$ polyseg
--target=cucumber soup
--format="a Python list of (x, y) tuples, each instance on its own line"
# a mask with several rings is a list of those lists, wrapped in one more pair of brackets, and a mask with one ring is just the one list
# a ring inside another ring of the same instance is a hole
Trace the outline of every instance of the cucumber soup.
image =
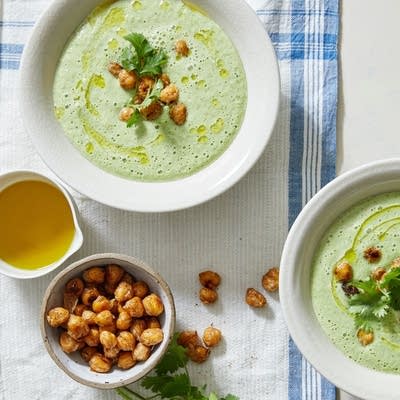
[(368, 198), (351, 208), (335, 221), (323, 236), (313, 261), (311, 284), (311, 293), (314, 310), (321, 326), (333, 343), (350, 358), (363, 365), (376, 370), (400, 373), (400, 192), (382, 194)]
[[(238, 54), (231, 41), (217, 24), (189, 3), (178, 0), (108, 0), (94, 9), (72, 36), (65, 47), (56, 71), (53, 90), (55, 114), (68, 138), (86, 158), (99, 167), (111, 173), (130, 179), (146, 181), (163, 181), (177, 179), (193, 174), (208, 165), (222, 154), (233, 140), (242, 122), (247, 102), (247, 88), (245, 74)], [(145, 37), (152, 46), (165, 52), (167, 61), (162, 70), (179, 89), (179, 99), (187, 109), (187, 118), (179, 125), (171, 120), (171, 106), (160, 103), (161, 115), (155, 120), (143, 120), (131, 127), (119, 119), (121, 109), (131, 101), (134, 95), (131, 90), (123, 90), (107, 68), (108, 63), (119, 60), (127, 44), (126, 37), (132, 32), (136, 32)], [(186, 41), (189, 49), (187, 56), (178, 55), (174, 47), (177, 41)]]

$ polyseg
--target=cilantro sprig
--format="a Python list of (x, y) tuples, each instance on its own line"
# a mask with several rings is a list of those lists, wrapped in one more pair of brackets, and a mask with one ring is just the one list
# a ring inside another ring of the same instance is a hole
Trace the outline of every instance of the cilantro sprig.
[(159, 76), (162, 72), (162, 68), (167, 62), (167, 55), (164, 50), (153, 48), (152, 46), (144, 35), (140, 33), (131, 33), (123, 37), (133, 46), (123, 48), (121, 56), (121, 64), (123, 68), (129, 71), (133, 70), (140, 76)]
[(145, 397), (137, 393), (126, 387), (116, 389), (116, 391), (123, 400), (143, 400), (158, 399), (191, 400), (240, 400), (236, 396), (229, 394), (225, 397), (219, 397), (214, 391), (206, 395), (206, 386), (198, 387), (193, 385), (187, 368), (188, 359), (185, 348), (177, 344), (177, 335), (175, 335), (168, 348), (166, 353), (160, 362), (156, 367), (153, 375), (145, 377), (141, 381), (141, 386), (149, 390), (154, 394), (149, 397)]
[(374, 280), (369, 277), (365, 280), (359, 281), (352, 281), (351, 284), (359, 290), (359, 293), (352, 295), (349, 301), (349, 310), (354, 316), (356, 327), (367, 331), (372, 331), (371, 323), (375, 321), (382, 321), (388, 314), (392, 310), (400, 310), (400, 268), (390, 268), (384, 275), (381, 280)]

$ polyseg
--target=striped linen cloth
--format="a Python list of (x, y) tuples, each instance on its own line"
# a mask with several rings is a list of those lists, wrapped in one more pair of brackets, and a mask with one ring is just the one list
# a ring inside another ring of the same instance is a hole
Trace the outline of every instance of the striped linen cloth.
[[(260, 277), (268, 267), (279, 263), (280, 255), (288, 229), (303, 206), (319, 189), (335, 176), (337, 77), (338, 0), (247, 0), (259, 16), (274, 44), (280, 67), (282, 86), (281, 108), (275, 131), (267, 149), (252, 171), (232, 189), (218, 198), (198, 207), (176, 213), (144, 215), (111, 209), (72, 191), (81, 213), (85, 243), (75, 259), (97, 252), (111, 251), (130, 254), (145, 260), (161, 272), (172, 287), (177, 305), (178, 329), (189, 328), (203, 329), (212, 322), (222, 330), (226, 341), (204, 365), (191, 367), (195, 384), (205, 384), (222, 393), (234, 393), (244, 400), (334, 400), (335, 388), (315, 371), (302, 357), (289, 337), (282, 315), (277, 294), (268, 297), (269, 308), (263, 313), (255, 313), (244, 304), (242, 296), (248, 286), (259, 287)], [(0, 318), (0, 399), (75, 400), (117, 399), (114, 391), (101, 391), (80, 386), (61, 372), (46, 354), (40, 339), (38, 317), (41, 299), (53, 274), (31, 281), (18, 281), (0, 276), (0, 304), (4, 305)], [(52, 175), (36, 153), (19, 119), (18, 98), (24, 94), (17, 91), (19, 64), (24, 45), (36, 19), (51, 0), (3, 0), (0, 4), (0, 171), (29, 168)], [(199, 308), (195, 298), (198, 288), (195, 276), (205, 266), (213, 267), (223, 275), (223, 284), (220, 289), (220, 304), (214, 309)]]

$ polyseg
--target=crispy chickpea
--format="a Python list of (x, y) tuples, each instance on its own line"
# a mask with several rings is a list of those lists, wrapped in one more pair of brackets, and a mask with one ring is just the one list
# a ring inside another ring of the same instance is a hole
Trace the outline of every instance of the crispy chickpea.
[(187, 352), (188, 357), (193, 361), (197, 363), (201, 363), (207, 360), (208, 356), (209, 356), (210, 350), (203, 346), (200, 345), (192, 347), (188, 347)]
[(381, 258), (382, 257), (382, 253), (380, 249), (375, 247), (369, 247), (363, 251), (363, 257), (370, 263), (374, 263), (378, 262)]
[(86, 287), (88, 288), (84, 288), (84, 289), (81, 296), (82, 303), (87, 306), (90, 306), (91, 304), (100, 294), (97, 288), (93, 287)]
[(128, 71), (122, 68), (118, 75), (118, 77), (119, 83), (122, 88), (126, 90), (131, 90), (135, 88), (137, 80), (137, 76), (134, 71)]
[(89, 310), (88, 306), (87, 306), (83, 304), (79, 304), (75, 307), (74, 312), (74, 314), (78, 316), (82, 316), (83, 312), (87, 310)]
[(165, 73), (162, 73), (160, 77), (160, 78), (162, 82), (164, 87), (168, 86), (171, 83), (170, 80), (169, 76)]
[(119, 283), (123, 276), (125, 272), (120, 266), (114, 264), (110, 264), (106, 267), (105, 271), (106, 275), (106, 283), (108, 283), (112, 285), (116, 285)]
[(128, 331), (121, 331), (117, 337), (117, 341), (119, 349), (123, 351), (133, 351), (136, 345), (136, 340), (132, 333)]
[(113, 298), (109, 300), (110, 306), (110, 310), (112, 314), (117, 315), (118, 315), (119, 311), (119, 305), (118, 301), (114, 298)]
[(146, 107), (141, 108), (140, 111), (141, 115), (147, 120), (154, 120), (158, 118), (162, 113), (163, 109), (162, 105), (157, 101), (153, 101), (151, 104)]
[(104, 289), (107, 295), (113, 295), (116, 289), (117, 285), (113, 285), (107, 282), (105, 282), (104, 285)]
[(68, 292), (64, 292), (63, 297), (63, 306), (69, 313), (73, 313), (79, 301), (79, 298), (76, 294)]
[(128, 121), (133, 114), (134, 113), (134, 109), (130, 107), (124, 107), (120, 110), (119, 115), (119, 120), (124, 122)]
[(187, 110), (186, 106), (182, 103), (177, 103), (179, 104), (173, 105), (171, 106), (169, 112), (170, 117), (174, 122), (177, 125), (182, 125), (186, 122), (187, 116)]
[(146, 318), (146, 322), (147, 328), (161, 328), (161, 325), (159, 321), (156, 317), (148, 317), (150, 318)]
[(88, 325), (92, 325), (96, 324), (95, 317), (96, 319), (96, 313), (90, 310), (84, 310), (81, 316), (83, 316), (82, 317)]
[(145, 309), (141, 299), (138, 297), (133, 297), (133, 298), (127, 301), (123, 307), (124, 310), (127, 311), (132, 318), (141, 318), (144, 314)]
[(110, 332), (115, 334), (117, 331), (117, 329), (115, 321), (112, 321), (114, 322), (108, 325), (101, 326), (99, 327), (99, 331), (100, 333), (105, 331)]
[(162, 103), (169, 104), (177, 101), (179, 97), (179, 91), (178, 87), (174, 84), (169, 84), (169, 85), (162, 89), (159, 97)]
[(96, 324), (100, 326), (108, 326), (112, 324), (114, 320), (115, 317), (113, 315), (109, 310), (106, 310), (102, 311), (96, 315), (95, 320)]
[(80, 351), (81, 356), (84, 361), (89, 362), (89, 361), (92, 357), (92, 356), (98, 352), (98, 349), (94, 347), (87, 346), (83, 348)]
[(123, 281), (132, 285), (135, 281), (134, 277), (130, 274), (126, 272), (125, 272), (121, 280), (122, 281)]
[(279, 269), (275, 267), (274, 267), (265, 272), (267, 273), (263, 275), (262, 280), (262, 285), (264, 289), (270, 292), (274, 292), (279, 289)]
[(100, 333), (98, 329), (96, 328), (90, 328), (89, 334), (84, 337), (84, 342), (88, 345), (86, 346), (94, 347), (98, 346), (100, 342)]
[(122, 69), (123, 69), (121, 65), (115, 62), (110, 62), (108, 65), (108, 70), (113, 76), (117, 78)]
[(188, 331), (182, 331), (179, 335), (177, 341), (178, 344), (186, 348), (189, 347), (194, 347), (202, 344), (199, 336), (198, 335), (197, 331), (192, 331), (186, 330)]
[(374, 339), (374, 335), (372, 331), (366, 331), (362, 329), (359, 329), (357, 333), (357, 337), (360, 343), (364, 346), (366, 346), (372, 343)]
[(112, 360), (114, 362), (116, 361), (116, 357), (117, 357), (120, 351), (121, 350), (117, 347), (112, 347), (114, 348), (104, 348), (104, 355), (108, 358)]
[(117, 346), (118, 345), (117, 338), (113, 333), (107, 331), (103, 331), (102, 333), (101, 331), (99, 338), (100, 342), (104, 347), (105, 348), (112, 348)]
[(112, 361), (103, 355), (96, 353), (90, 358), (89, 363), (90, 369), (96, 372), (100, 373), (104, 373), (109, 372), (112, 366)]
[(111, 310), (111, 305), (109, 300), (104, 296), (99, 295), (92, 303), (92, 308), (95, 313), (98, 313), (105, 310)]
[(131, 351), (122, 351), (124, 352), (120, 352), (118, 357), (117, 366), (122, 369), (128, 369), (132, 367), (136, 364), (136, 360), (133, 355), (133, 352)]
[(400, 267), (400, 257), (395, 258), (393, 261), (392, 259), (391, 266), (392, 268), (396, 268)]
[(137, 339), (135, 340), (139, 340), (142, 333), (147, 327), (145, 320), (141, 319), (135, 319), (132, 323), (130, 330), (130, 331), (134, 336)]
[(337, 281), (342, 282), (347, 282), (351, 280), (353, 276), (353, 271), (351, 265), (347, 262), (342, 262), (336, 266), (334, 272), (335, 277)]
[(211, 289), (215, 289), (220, 285), (221, 279), (220, 275), (217, 273), (213, 271), (208, 270), (200, 273), (199, 274), (199, 280), (201, 285), (207, 288)]
[(386, 272), (385, 268), (379, 267), (373, 271), (371, 275), (372, 279), (376, 281), (380, 281)]
[(79, 297), (82, 293), (84, 288), (84, 282), (79, 278), (74, 278), (70, 280), (69, 280), (66, 285), (65, 288), (65, 292), (74, 294)]
[(82, 276), (84, 281), (89, 284), (100, 284), (104, 282), (105, 276), (105, 272), (103, 268), (99, 267), (92, 267), (84, 271)]
[(144, 298), (143, 300), (143, 304), (145, 311), (148, 316), (158, 316), (162, 314), (164, 310), (164, 307), (162, 301), (159, 296), (154, 293), (152, 293)]
[(68, 334), (76, 340), (78, 340), (86, 336), (89, 332), (89, 327), (87, 323), (81, 316), (77, 316), (73, 314), (72, 315), (71, 314), (67, 323)]
[(162, 329), (158, 328), (149, 328), (144, 330), (140, 337), (140, 342), (149, 347), (159, 344), (162, 341), (164, 337)]
[(138, 281), (132, 284), (133, 295), (138, 297), (142, 299), (149, 293), (149, 288), (147, 284), (145, 282), (141, 281)]
[(121, 313), (120, 312), (116, 321), (116, 325), (119, 330), (125, 330), (129, 329), (132, 321), (132, 317), (130, 315), (127, 311), (123, 310)]
[(186, 41), (182, 39), (180, 40), (178, 40), (175, 44), (175, 50), (177, 54), (182, 56), (187, 57), (189, 53), (189, 48)]
[(204, 344), (208, 347), (213, 347), (219, 344), (220, 340), (221, 342), (222, 335), (220, 330), (214, 327), (211, 326), (206, 328), (203, 334), (203, 340)]
[(58, 327), (68, 321), (70, 314), (68, 310), (62, 307), (56, 307), (48, 311), (47, 318), (47, 320), (50, 326), (54, 327)]
[(200, 289), (199, 294), (199, 299), (205, 304), (211, 304), (215, 302), (218, 298), (218, 294), (214, 289), (210, 289), (204, 287)]
[(136, 346), (133, 352), (133, 357), (138, 361), (145, 361), (149, 358), (151, 351), (151, 349), (145, 345), (139, 342)]
[(138, 83), (137, 95), (139, 102), (142, 102), (148, 93), (153, 87), (155, 82), (154, 79), (148, 76), (143, 76), (145, 77), (140, 78), (139, 85)]
[(131, 284), (124, 281), (121, 281), (115, 290), (114, 295), (117, 301), (120, 302), (124, 302), (132, 298), (133, 296), (132, 286)]
[(78, 350), (79, 348), (79, 343), (65, 331), (63, 331), (60, 336), (59, 338), (59, 342), (62, 349), (65, 353), (70, 353)]
[(248, 288), (246, 292), (246, 303), (252, 307), (256, 308), (260, 308), (265, 306), (267, 303), (266, 298), (259, 292), (253, 288)]

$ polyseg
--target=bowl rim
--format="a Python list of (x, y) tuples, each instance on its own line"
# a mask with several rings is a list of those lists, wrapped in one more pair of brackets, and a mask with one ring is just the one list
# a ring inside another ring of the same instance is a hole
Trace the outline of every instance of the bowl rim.
[[(302, 354), (314, 367), (322, 375), (338, 387), (351, 394), (367, 400), (376, 400), (376, 398), (385, 398), (385, 400), (394, 400), (398, 398), (398, 393), (393, 393), (393, 386), (400, 383), (400, 375), (382, 372), (365, 367), (351, 360), (333, 344), (317, 323), (320, 329), (319, 333), (311, 332), (312, 326), (311, 322), (312, 318), (297, 299), (305, 298), (304, 294), (300, 294), (298, 278), (303, 267), (302, 263), (298, 264), (296, 260), (303, 250), (306, 238), (305, 230), (314, 228), (318, 218), (324, 211), (325, 206), (341, 195), (345, 195), (357, 189), (357, 185), (372, 185), (375, 179), (379, 183), (378, 178), (387, 178), (386, 182), (398, 182), (400, 189), (400, 158), (391, 158), (371, 162), (352, 169), (335, 178), (319, 191), (304, 207), (294, 222), (289, 232), (282, 251), (279, 285), (280, 298), (283, 314), (291, 337)], [(382, 193), (386, 190), (379, 190), (380, 185), (370, 190), (375, 190), (375, 194)], [(336, 218), (347, 209), (342, 206), (341, 210), (335, 213)], [(352, 201), (352, 205), (363, 200), (366, 196)], [(325, 351), (321, 356), (321, 347)], [(320, 341), (317, 348), (315, 341)], [(303, 316), (310, 319), (304, 321)]]
[[(170, 288), (162, 276), (143, 261), (131, 256), (117, 253), (101, 253), (88, 256), (76, 261), (65, 268), (56, 275), (51, 281), (45, 291), (40, 310), (40, 321), (39, 321), (42, 340), (48, 353), (57, 366), (71, 378), (77, 382), (98, 389), (112, 389), (130, 384), (137, 381), (152, 371), (157, 364), (166, 352), (174, 334), (176, 322), (176, 312), (174, 299)], [(102, 260), (109, 260), (114, 259), (116, 264), (119, 261), (123, 261), (141, 269), (151, 276), (157, 283), (168, 299), (168, 303), (171, 311), (171, 320), (169, 325), (169, 329), (162, 344), (162, 351), (147, 364), (140, 372), (129, 378), (123, 379), (114, 383), (100, 383), (91, 381), (81, 377), (70, 371), (58, 358), (49, 342), (46, 332), (47, 323), (46, 320), (46, 309), (49, 298), (60, 278), (68, 274), (78, 267), (89, 262), (97, 261), (101, 264)]]
[[(209, 0), (193, 0), (196, 5), (207, 5), (212, 9), (219, 10), (218, 24), (226, 31), (222, 24), (229, 16), (234, 22), (230, 33), (226, 32), (237, 48), (240, 43), (236, 43), (232, 35), (247, 21), (247, 30), (251, 25), (251, 33), (244, 37), (256, 47), (249, 49), (245, 58), (239, 53), (245, 68), (248, 86), (250, 81), (246, 68), (250, 68), (254, 72), (251, 77), (253, 95), (248, 91), (247, 106), (242, 126), (229, 146), (216, 160), (196, 173), (180, 179), (160, 182), (143, 182), (125, 179), (109, 173), (91, 163), (65, 138), (61, 128), (49, 107), (49, 84), (44, 76), (54, 76), (50, 66), (45, 65), (45, 54), (41, 53), (44, 46), (50, 54), (61, 54), (45, 41), (53, 40), (60, 25), (66, 24), (63, 10), (74, 8), (75, 3), (79, 4), (79, 14), (82, 18), (87, 15), (84, 10), (88, 7), (79, 0), (60, 0), (51, 3), (38, 20), (24, 50), (21, 61), (19, 85), (21, 93), (20, 100), (21, 114), (25, 128), (30, 135), (37, 151), (48, 167), (64, 182), (78, 191), (99, 202), (115, 208), (140, 212), (167, 212), (191, 207), (207, 201), (226, 191), (243, 177), (253, 166), (262, 154), (270, 139), (277, 119), (280, 99), (280, 80), (277, 58), (271, 41), (259, 18), (245, 0), (227, 0), (216, 2)], [(255, 109), (261, 100), (264, 105), (264, 112)], [(97, 4), (100, 0), (90, 0), (86, 3)], [(254, 99), (253, 107), (249, 107), (250, 97)], [(51, 133), (52, 143), (45, 137)], [(216, 15), (210, 15), (214, 20)], [(65, 44), (66, 40), (60, 39)]]

